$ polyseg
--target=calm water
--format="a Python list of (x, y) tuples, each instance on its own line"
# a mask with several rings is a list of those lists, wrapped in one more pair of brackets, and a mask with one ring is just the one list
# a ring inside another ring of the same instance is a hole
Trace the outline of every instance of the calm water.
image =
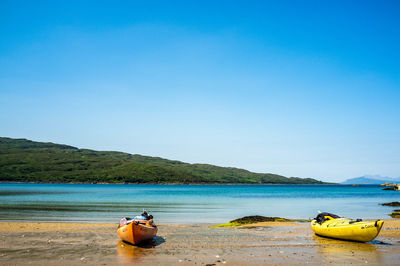
[(118, 222), (121, 217), (132, 216), (140, 213), (144, 208), (151, 212), (158, 223), (223, 223), (236, 218), (249, 215), (277, 216), (288, 218), (305, 218), (314, 217), (318, 210), (332, 212), (342, 216), (354, 218), (387, 218), (393, 207), (380, 206), (379, 203), (400, 201), (400, 191), (384, 191), (378, 186), (361, 186), (357, 187), (336, 185), (116, 185), (52, 184), (4, 184), (0, 185), (0, 220), (15, 221), (19, 220), (38, 221), (80, 221), (103, 222)]

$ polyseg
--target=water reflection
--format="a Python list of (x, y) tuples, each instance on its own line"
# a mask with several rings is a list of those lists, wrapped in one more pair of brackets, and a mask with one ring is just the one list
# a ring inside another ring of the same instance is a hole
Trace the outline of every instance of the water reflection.
[(317, 245), (318, 251), (323, 257), (327, 262), (344, 262), (350, 263), (354, 260), (359, 262), (360, 259), (365, 260), (366, 262), (375, 264), (379, 265), (384, 263), (382, 255), (378, 245), (373, 242), (362, 243), (360, 242), (355, 242), (326, 238), (314, 235), (313, 238)]
[(155, 236), (152, 240), (146, 241), (143, 242), (138, 245), (132, 245), (123, 241), (120, 240), (117, 244), (117, 254), (122, 263), (127, 263), (138, 262), (142, 258), (145, 256), (153, 253), (156, 246), (160, 245), (165, 242), (164, 238), (159, 236)]

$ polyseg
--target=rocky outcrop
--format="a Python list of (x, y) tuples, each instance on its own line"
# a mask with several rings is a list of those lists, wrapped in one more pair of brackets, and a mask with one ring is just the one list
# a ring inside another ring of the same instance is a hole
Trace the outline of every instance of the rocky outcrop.
[(395, 186), (398, 184), (392, 183), (385, 183), (383, 184), (379, 185), (381, 186)]
[(385, 184), (380, 185), (382, 186), (386, 186), (387, 187), (382, 189), (384, 190), (393, 190), (400, 191), (400, 184), (389, 183), (385, 183)]
[(386, 206), (400, 206), (400, 202), (391, 202), (389, 203), (383, 203), (379, 205)]
[(393, 218), (400, 218), (400, 209), (397, 209), (393, 211), (392, 214), (389, 215)]

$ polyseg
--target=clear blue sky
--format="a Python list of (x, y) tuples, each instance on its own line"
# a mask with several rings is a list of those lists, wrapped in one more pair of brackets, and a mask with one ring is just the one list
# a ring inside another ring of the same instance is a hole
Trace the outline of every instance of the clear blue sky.
[(400, 177), (400, 1), (83, 1), (1, 1), (0, 5), (0, 136), (55, 142), (99, 150), (116, 150), (177, 160), (243, 168), (258, 172), (268, 172), (290, 176), (310, 177), (328, 181), (338, 181), (366, 174), (379, 174), (392, 177)]

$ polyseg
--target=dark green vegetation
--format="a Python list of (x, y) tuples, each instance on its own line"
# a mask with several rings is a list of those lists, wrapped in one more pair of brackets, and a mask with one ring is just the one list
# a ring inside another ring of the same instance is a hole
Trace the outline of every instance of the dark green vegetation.
[(310, 222), (310, 220), (300, 219), (289, 219), (278, 217), (267, 217), (256, 215), (254, 216), (247, 216), (237, 219), (233, 220), (228, 223), (222, 224), (216, 226), (212, 226), (213, 228), (218, 227), (232, 227), (245, 225), (249, 224), (253, 224), (261, 222)]
[(79, 149), (71, 146), (49, 143), (35, 142), (23, 139), (0, 138), (0, 181), (27, 182), (60, 182), (67, 183), (72, 182), (95, 183), (99, 182), (110, 183), (232, 183), (255, 184), (322, 184), (323, 182), (308, 178), (303, 179), (295, 177), (287, 178), (282, 175), (254, 173), (241, 169), (215, 166), (206, 164), (192, 164), (155, 157), (144, 156), (110, 151), (97, 151), (85, 149)]

